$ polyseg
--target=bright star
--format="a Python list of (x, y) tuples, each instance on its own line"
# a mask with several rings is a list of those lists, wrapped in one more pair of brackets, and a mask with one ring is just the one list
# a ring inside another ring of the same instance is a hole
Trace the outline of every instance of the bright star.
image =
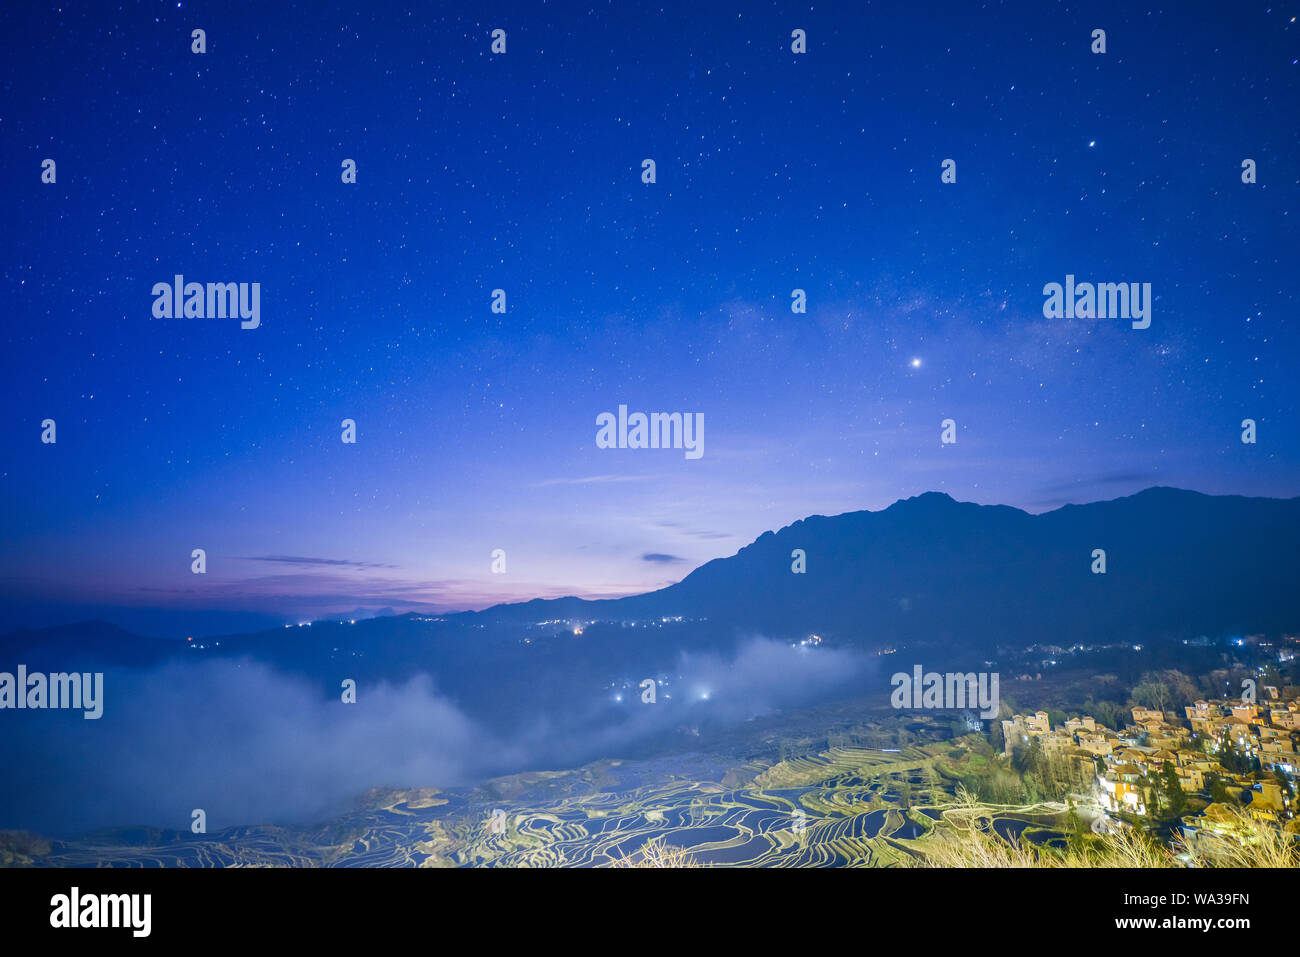
[(910, 363), (913, 368), (919, 368), (922, 364), (920, 358), (913, 358)]

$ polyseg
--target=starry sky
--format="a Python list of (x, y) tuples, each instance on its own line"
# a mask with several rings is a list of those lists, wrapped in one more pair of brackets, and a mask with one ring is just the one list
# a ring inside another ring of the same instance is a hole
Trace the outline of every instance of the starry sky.
[[(458, 609), (545, 595), (614, 596), (654, 589), (805, 515), (881, 507), (927, 490), (1038, 511), (1164, 485), (1246, 495), (1300, 495), (1296, 408), (1300, 3), (740, 3), (208, 4), (8, 4), (0, 16), (4, 438), (0, 448), (0, 599), (238, 609), (301, 617), (363, 607)], [(1083, 281), (1152, 283), (1152, 324), (1043, 318), (1043, 285), (1070, 274)], [(151, 287), (180, 273), (189, 281), (261, 283), (261, 327), (248, 331), (233, 319), (153, 318)], [(596, 448), (596, 416), (618, 409), (704, 414), (704, 453)], [(191, 549), (207, 550), (207, 575), (191, 575)], [(958, 442), (940, 445), (942, 419), (957, 421)], [(1239, 441), (1246, 417), (1258, 421), (1258, 444)], [(1258, 183), (1241, 182), (1242, 159), (1256, 160)], [(1093, 29), (1107, 30), (1107, 53), (1091, 53)], [(192, 29), (206, 30), (207, 53), (191, 53)], [(342, 419), (357, 421), (356, 444), (340, 441)], [(807, 291), (807, 314), (791, 313), (794, 288)], [(957, 182), (940, 182), (943, 159), (956, 160)], [(807, 53), (791, 52), (793, 29), (806, 30)], [(44, 419), (57, 422), (57, 443), (40, 442)], [(41, 182), (43, 159), (57, 161), (56, 183)], [(340, 182), (346, 158), (357, 162), (357, 183)], [(656, 183), (641, 182), (644, 158), (656, 160)], [(496, 548), (506, 551), (506, 574), (490, 572)], [(496, 28), (506, 30), (506, 53), (490, 52)], [(495, 288), (506, 290), (506, 313), (490, 309)]]

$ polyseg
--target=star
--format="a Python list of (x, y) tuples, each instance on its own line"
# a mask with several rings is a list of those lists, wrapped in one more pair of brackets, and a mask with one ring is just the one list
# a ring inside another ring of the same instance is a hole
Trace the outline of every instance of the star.
[(910, 364), (912, 368), (918, 368), (921, 366), (922, 362), (920, 358), (912, 358)]

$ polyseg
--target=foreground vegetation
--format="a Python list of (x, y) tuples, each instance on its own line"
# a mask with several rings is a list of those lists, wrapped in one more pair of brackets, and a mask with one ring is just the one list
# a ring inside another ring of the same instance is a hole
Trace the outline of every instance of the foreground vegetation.
[(978, 801), (968, 790), (960, 789), (957, 805), (946, 810), (943, 823), (915, 845), (917, 853), (908, 864), (917, 867), (1167, 868), (1190, 867), (1263, 868), (1300, 868), (1300, 842), (1291, 834), (1254, 818), (1242, 808), (1228, 808), (1221, 830), (1200, 830), (1192, 841), (1177, 837), (1172, 848), (1138, 828), (1125, 825), (1105, 834), (1073, 834), (1064, 849), (1000, 837), (992, 831), (992, 810)]

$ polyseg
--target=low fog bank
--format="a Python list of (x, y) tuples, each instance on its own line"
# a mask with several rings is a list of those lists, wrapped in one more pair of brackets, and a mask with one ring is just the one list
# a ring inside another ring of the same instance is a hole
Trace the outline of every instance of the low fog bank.
[(756, 637), (740, 643), (732, 654), (683, 653), (654, 704), (642, 703), (640, 689), (625, 693), (621, 703), (609, 689), (593, 688), (585, 695), (539, 688), (531, 700), (521, 701), (514, 733), (491, 732), (430, 674), (417, 674), (403, 682), (362, 682), (352, 704), (340, 700), (343, 692), (246, 658), (174, 663), (146, 671), (111, 671), (104, 675), (104, 712), (99, 720), (85, 720), (79, 711), (11, 710), (1, 713), (0, 829), (25, 829), (65, 837), (104, 827), (144, 825), (189, 830), (193, 809), (204, 809), (210, 834), (231, 826), (265, 823), (299, 824), (322, 820), (341, 811), (372, 786), (456, 788), (493, 776), (534, 768), (564, 769), (641, 744), (685, 726), (728, 727), (756, 716), (820, 701), (860, 679), (871, 666), (861, 654), (824, 648), (805, 648)]

